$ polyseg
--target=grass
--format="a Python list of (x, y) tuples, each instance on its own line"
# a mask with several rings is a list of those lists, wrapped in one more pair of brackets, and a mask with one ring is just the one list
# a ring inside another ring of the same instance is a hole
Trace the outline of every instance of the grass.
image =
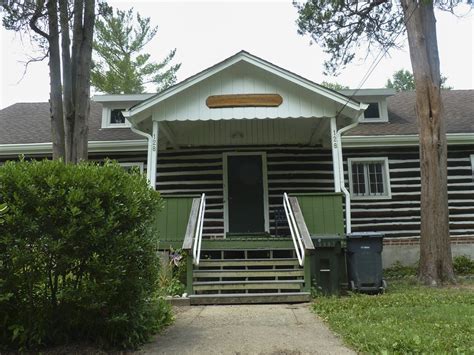
[(328, 298), (323, 297), (315, 299), (313, 307), (315, 312), (327, 322), (332, 330), (341, 335), (346, 344), (363, 353), (439, 353), (474, 354), (474, 283), (470, 280), (456, 287), (440, 288), (430, 288), (413, 284), (406, 281), (394, 281), (385, 294), (375, 296), (371, 295), (352, 294), (351, 296), (339, 298), (334, 297)]

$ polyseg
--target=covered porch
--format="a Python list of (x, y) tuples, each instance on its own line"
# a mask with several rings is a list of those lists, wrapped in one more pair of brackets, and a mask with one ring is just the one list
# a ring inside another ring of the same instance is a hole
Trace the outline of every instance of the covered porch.
[(334, 91), (319, 86), (245, 52), (241, 53), (125, 111), (124, 116), (131, 122), (132, 130), (148, 138), (147, 176), (152, 187), (160, 191), (166, 203), (157, 221), (163, 249), (181, 248), (188, 253), (188, 293), (195, 296), (199, 289), (204, 296), (217, 290), (217, 294), (231, 294), (243, 289), (247, 295), (252, 290), (282, 292), (297, 289), (307, 298), (311, 279), (309, 256), (314, 252), (313, 238), (319, 236), (344, 236), (343, 203), (346, 211), (346, 232), (350, 232), (350, 196), (344, 185), (341, 144), (341, 134), (355, 125), (366, 106)]

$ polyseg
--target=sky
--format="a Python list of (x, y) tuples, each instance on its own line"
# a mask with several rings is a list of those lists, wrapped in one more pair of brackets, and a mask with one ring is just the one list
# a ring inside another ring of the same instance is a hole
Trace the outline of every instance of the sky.
[[(183, 63), (176, 77), (180, 81), (240, 51), (245, 50), (264, 59), (316, 82), (326, 81), (335, 82), (354, 88), (360, 87), (362, 79), (378, 54), (376, 50), (365, 59), (365, 50), (361, 51), (360, 58), (346, 68), (336, 77), (323, 76), (323, 61), (328, 58), (316, 44), (310, 45), (310, 39), (297, 34), (296, 10), (290, 1), (192, 1), (128, 1), (108, 0), (109, 5), (122, 9), (133, 7), (142, 15), (150, 17), (153, 25), (158, 25), (158, 33), (145, 49), (157, 61), (163, 59), (170, 50), (176, 48), (175, 63)], [(25, 74), (25, 63), (34, 50), (27, 38), (1, 28), (0, 33), (0, 109), (17, 102), (29, 102), (48, 101), (49, 83), (47, 60), (29, 65)], [(446, 12), (436, 11), (438, 42), (442, 74), (448, 78), (447, 84), (457, 89), (474, 89), (474, 12), (463, 6), (457, 8), (458, 17)], [(383, 88), (388, 78), (398, 69), (411, 69), (407, 40), (403, 49), (390, 51), (380, 62), (361, 87), (366, 88)], [(153, 86), (147, 90), (153, 92)]]

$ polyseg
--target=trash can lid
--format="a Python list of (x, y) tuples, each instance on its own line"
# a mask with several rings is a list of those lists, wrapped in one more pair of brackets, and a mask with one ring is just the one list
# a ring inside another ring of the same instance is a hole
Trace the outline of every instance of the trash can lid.
[(384, 237), (384, 233), (376, 232), (354, 232), (347, 235), (348, 238), (367, 238), (371, 237), (382, 238)]

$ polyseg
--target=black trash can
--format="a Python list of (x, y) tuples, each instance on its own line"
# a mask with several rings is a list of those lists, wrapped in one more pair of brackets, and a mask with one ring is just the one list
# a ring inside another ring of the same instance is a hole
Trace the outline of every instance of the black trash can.
[(311, 257), (311, 271), (313, 286), (320, 292), (325, 295), (340, 295), (347, 287), (347, 281), (345, 257), (345, 238), (342, 238), (338, 235), (331, 235), (329, 236), (312, 236), (311, 238), (315, 247), (315, 252)]
[(372, 293), (383, 292), (386, 288), (386, 283), (383, 278), (382, 259), (383, 239), (384, 235), (382, 233), (370, 232), (360, 232), (356, 233), (352, 233), (347, 236), (347, 265), (349, 286), (352, 291), (357, 291), (367, 293)]

